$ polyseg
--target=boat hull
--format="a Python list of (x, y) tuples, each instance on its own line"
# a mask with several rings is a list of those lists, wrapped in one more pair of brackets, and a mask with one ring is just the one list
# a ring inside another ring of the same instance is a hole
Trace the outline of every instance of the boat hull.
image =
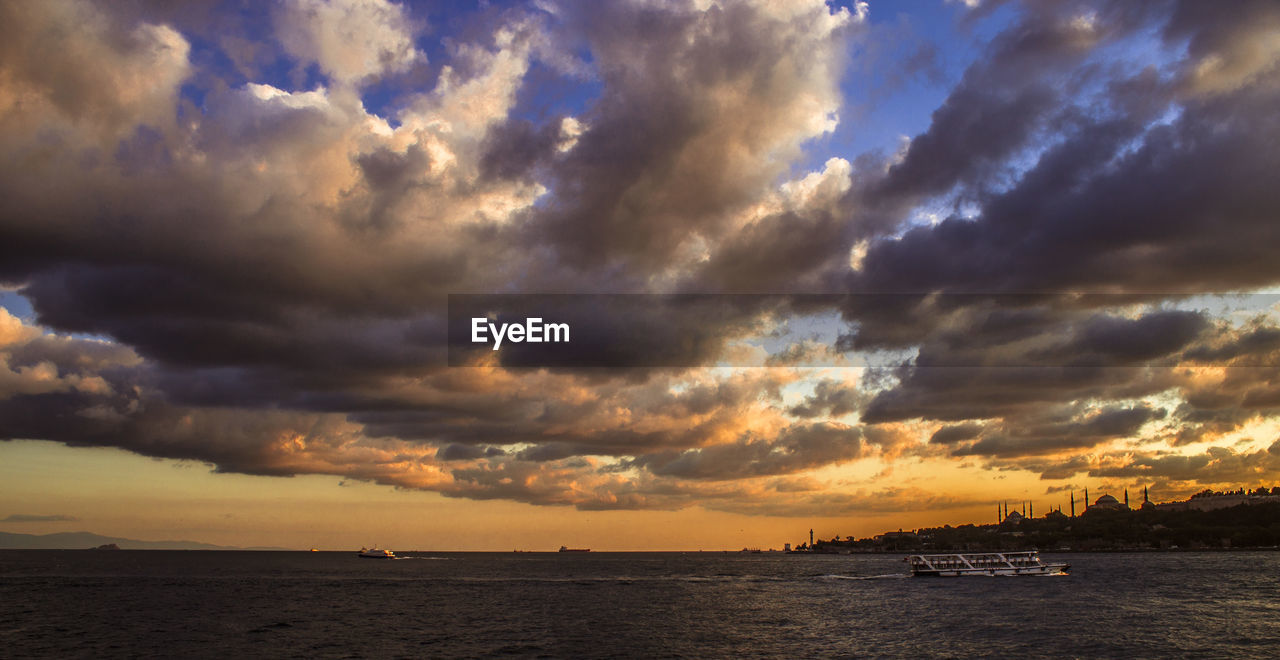
[(927, 570), (913, 570), (913, 576), (928, 577), (996, 576), (1045, 575), (1054, 575), (1067, 574), (1070, 565), (1064, 564), (1048, 564), (1040, 567), (992, 568), (956, 569), (931, 571)]
[(1037, 551), (1019, 551), (1014, 552), (960, 553), (951, 554), (913, 555), (903, 560), (908, 562), (912, 576), (948, 577), (989, 576), (1059, 575), (1068, 573), (1069, 565), (1064, 563), (1046, 563), (1040, 560)]

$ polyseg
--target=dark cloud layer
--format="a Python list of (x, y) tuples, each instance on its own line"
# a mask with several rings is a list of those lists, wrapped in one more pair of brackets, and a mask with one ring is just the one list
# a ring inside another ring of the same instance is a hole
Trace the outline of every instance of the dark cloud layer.
[(737, 442), (681, 452), (677, 454), (654, 454), (641, 459), (641, 463), (656, 475), (695, 479), (737, 479), (748, 477), (787, 474), (810, 468), (851, 460), (862, 455), (861, 433), (858, 429), (834, 422), (816, 424), (793, 425), (782, 430), (772, 442), (743, 437)]

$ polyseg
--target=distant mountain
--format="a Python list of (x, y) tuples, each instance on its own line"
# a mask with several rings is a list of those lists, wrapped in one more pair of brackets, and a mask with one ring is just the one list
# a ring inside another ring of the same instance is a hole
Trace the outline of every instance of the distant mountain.
[(123, 549), (172, 550), (289, 550), (281, 547), (253, 547), (245, 548), (230, 546), (223, 546), (191, 541), (146, 541), (106, 536), (85, 532), (69, 532), (40, 535), (0, 532), (0, 549), (90, 549), (113, 544)]

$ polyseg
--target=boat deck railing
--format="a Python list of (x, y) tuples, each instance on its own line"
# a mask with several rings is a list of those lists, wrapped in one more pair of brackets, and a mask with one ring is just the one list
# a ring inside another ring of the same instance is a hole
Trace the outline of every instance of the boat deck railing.
[(1042, 565), (1037, 552), (1022, 552), (996, 553), (964, 553), (921, 555), (910, 556), (908, 560), (913, 569), (922, 570), (978, 570), (1037, 567)]

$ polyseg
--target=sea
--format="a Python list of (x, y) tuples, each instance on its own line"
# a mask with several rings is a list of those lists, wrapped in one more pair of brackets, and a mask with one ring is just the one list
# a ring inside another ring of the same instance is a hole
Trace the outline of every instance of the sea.
[(816, 555), (769, 553), (462, 553), (404, 552), (395, 560), (362, 559), (349, 552), (134, 551), (0, 551), (0, 658), (78, 658), (508, 658), (1255, 658), (1280, 658), (1280, 551), (1043, 554), (1044, 560), (1069, 562), (1070, 575), (1041, 577), (910, 578), (902, 555)]

